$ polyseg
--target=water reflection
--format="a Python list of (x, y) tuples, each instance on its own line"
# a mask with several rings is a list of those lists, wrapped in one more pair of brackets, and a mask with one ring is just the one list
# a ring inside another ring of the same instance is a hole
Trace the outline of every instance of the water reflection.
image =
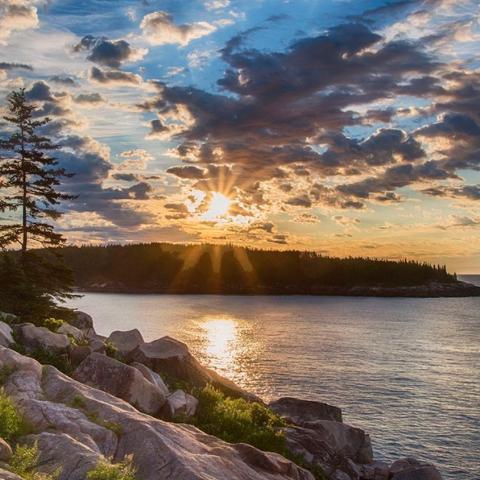
[(378, 458), (393, 462), (400, 454), (438, 463), (445, 479), (479, 480), (478, 463), (480, 416), (478, 406), (480, 387), (478, 379), (480, 328), (480, 298), (446, 299), (399, 299), (315, 297), (277, 297), (136, 295), (86, 294), (82, 299), (75, 299), (75, 307), (93, 314), (99, 334), (109, 335), (111, 331), (139, 328), (148, 342), (168, 334), (186, 343), (200, 362), (267, 400), (281, 396), (294, 396), (320, 400), (343, 407), (346, 422), (367, 430), (371, 434)]
[(234, 318), (222, 317), (218, 318), (206, 317), (200, 321), (200, 327), (204, 336), (205, 354), (209, 359), (209, 363), (216, 366), (225, 374), (232, 372), (235, 366), (235, 353), (238, 341), (238, 326), (237, 322)]

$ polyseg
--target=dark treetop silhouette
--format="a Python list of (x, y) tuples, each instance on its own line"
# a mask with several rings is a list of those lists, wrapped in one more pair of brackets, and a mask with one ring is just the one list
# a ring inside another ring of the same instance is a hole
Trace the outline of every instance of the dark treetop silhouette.
[[(38, 118), (40, 114), (38, 107), (28, 102), (23, 88), (11, 93), (8, 97), (8, 113), (3, 118), (8, 122), (9, 126), (6, 138), (0, 138), (0, 211), (3, 215), (0, 224), (0, 247), (3, 251), (13, 247), (20, 247), (20, 255), (3, 255), (0, 267), (0, 301), (3, 308), (26, 317), (31, 314), (42, 317), (53, 313), (58, 310), (55, 300), (61, 300), (70, 297), (72, 278), (69, 271), (63, 264), (59, 255), (60, 251), (51, 248), (64, 244), (64, 237), (55, 231), (51, 221), (57, 219), (61, 214), (57, 207), (61, 201), (74, 198), (59, 191), (60, 178), (70, 176), (49, 153), (59, 148), (50, 139), (41, 134), (42, 128), (50, 122), (49, 118)], [(31, 247), (48, 247), (48, 254), (38, 255)]]
[[(428, 288), (429, 292), (423, 291), (417, 296), (424, 296), (430, 292), (435, 295), (440, 295), (440, 288), (431, 285), (442, 285), (442, 289), (456, 289), (457, 295), (461, 290), (461, 283), (443, 267), (411, 261), (395, 261), (361, 258), (336, 258), (323, 256), (315, 252), (254, 250), (230, 245), (183, 245), (163, 243), (146, 244), (70, 247), (62, 248), (66, 262), (74, 271), (76, 285), (81, 289), (93, 291), (126, 292), (256, 294), (322, 294), (401, 295), (409, 293), (415, 295), (415, 288)], [(410, 292), (401, 291), (405, 286)]]

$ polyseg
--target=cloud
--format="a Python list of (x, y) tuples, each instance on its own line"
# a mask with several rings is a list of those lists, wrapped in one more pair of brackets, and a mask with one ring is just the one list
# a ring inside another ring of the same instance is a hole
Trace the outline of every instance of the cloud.
[(14, 70), (18, 70), (16, 69), (33, 71), (33, 67), (31, 65), (18, 63), (0, 62), (0, 70), (7, 70), (5, 71)]
[(81, 104), (90, 105), (96, 105), (101, 104), (106, 102), (106, 100), (98, 93), (82, 93), (77, 95), (76, 95), (73, 100), (77, 103)]
[(80, 42), (73, 47), (73, 52), (80, 52), (85, 51), (89, 52), (87, 59), (99, 65), (114, 68), (119, 68), (125, 62), (133, 62), (142, 59), (149, 50), (143, 49), (133, 48), (126, 40), (110, 40), (105, 37), (96, 37), (91, 35), (87, 35), (82, 38)]
[(469, 228), (475, 228), (480, 227), (480, 217), (461, 216), (455, 215), (450, 215), (446, 223), (437, 225), (437, 228), (445, 230), (452, 228), (462, 228), (460, 229)]
[(147, 182), (139, 182), (127, 188), (107, 188), (102, 185), (114, 168), (109, 157), (109, 149), (89, 137), (83, 137), (76, 135), (68, 135), (61, 138), (58, 142), (62, 149), (56, 153), (60, 166), (75, 174), (71, 179), (67, 179), (65, 183), (65, 190), (78, 197), (70, 203), (69, 208), (81, 212), (95, 212), (103, 218), (120, 227), (133, 227), (153, 222), (155, 218), (153, 214), (146, 210), (139, 209), (135, 207), (136, 202), (148, 199), (151, 187)]
[(204, 4), (208, 11), (209, 10), (216, 10), (226, 8), (230, 5), (230, 0), (205, 0)]
[(445, 197), (457, 199), (464, 199), (476, 201), (480, 200), (480, 185), (464, 185), (456, 187), (451, 187), (439, 185), (439, 186), (432, 187), (422, 190), (422, 192), (428, 195), (436, 197)]
[[(177, 157), (189, 163), (196, 162), (195, 168), (174, 167), (169, 172), (192, 180), (206, 178), (204, 170), (218, 164), (230, 164), (230, 179), (245, 192), (258, 181), (265, 182), (286, 176), (285, 166), (296, 177), (309, 177), (342, 175), (347, 176), (363, 175), (381, 167), (398, 169), (379, 174), (379, 178), (335, 189), (317, 190), (315, 200), (342, 208), (360, 208), (364, 205), (358, 198), (369, 198), (369, 187), (375, 188), (379, 201), (395, 201), (394, 197), (381, 189), (382, 184), (398, 185), (393, 177), (416, 178), (447, 178), (448, 174), (441, 175), (439, 164), (435, 176), (430, 163), (414, 169), (413, 174), (403, 170), (402, 163), (412, 165), (426, 160), (426, 154), (416, 137), (399, 128), (382, 128), (364, 139), (350, 138), (344, 133), (346, 127), (364, 124), (365, 118), (352, 110), (355, 106), (381, 101), (400, 94), (422, 96), (437, 93), (441, 90), (438, 82), (432, 75), (442, 64), (425, 53), (420, 45), (400, 41), (384, 42), (381, 36), (360, 24), (347, 24), (330, 28), (326, 33), (294, 42), (285, 52), (265, 52), (252, 49), (241, 50), (244, 39), (256, 29), (251, 29), (232, 38), (220, 52), (228, 66), (217, 84), (228, 93), (212, 93), (193, 87), (171, 86), (157, 81), (158, 96), (141, 105), (141, 109), (155, 111), (161, 119), (152, 121), (150, 138), (172, 136), (183, 140), (177, 148)], [(394, 109), (385, 109), (381, 112), (370, 109), (370, 119), (390, 119), (394, 114)], [(181, 122), (179, 110), (187, 111), (192, 120), (170, 131), (169, 121)], [(292, 206), (313, 205), (313, 199), (293, 196), (286, 203)]]
[(89, 73), (89, 78), (94, 81), (106, 85), (138, 85), (142, 83), (142, 78), (138, 75), (131, 72), (126, 72), (118, 70), (102, 70), (96, 67), (92, 67)]
[(167, 169), (167, 172), (180, 178), (189, 179), (199, 179), (204, 178), (206, 173), (205, 169), (192, 165), (187, 166), (183, 166), (171, 167)]
[(38, 27), (39, 21), (36, 8), (33, 1), (23, 0), (0, 0), (0, 44), (6, 44), (8, 39), (13, 32), (17, 31), (30, 29)]
[(382, 193), (392, 191), (396, 189), (401, 188), (416, 182), (428, 182), (432, 180), (444, 180), (450, 178), (457, 178), (454, 174), (443, 169), (440, 163), (433, 161), (429, 161), (418, 165), (413, 165), (410, 163), (394, 166), (387, 169), (381, 174), (375, 177), (369, 177), (361, 181), (348, 184), (342, 184), (337, 187), (338, 192), (356, 197), (365, 199), (369, 198), (372, 193)]
[(138, 176), (138, 175), (130, 173), (114, 173), (112, 176), (115, 180), (131, 182), (133, 181), (137, 181), (139, 177)]
[(146, 170), (149, 162), (153, 159), (153, 156), (144, 149), (134, 149), (130, 150), (127, 150), (121, 153), (120, 157), (124, 159), (117, 167), (118, 170)]
[[(64, 191), (77, 197), (66, 205), (70, 211), (95, 213), (115, 226), (123, 228), (137, 227), (155, 221), (156, 216), (146, 208), (144, 202), (149, 200), (152, 190), (151, 185), (144, 181), (137, 181), (133, 185), (123, 188), (106, 187), (104, 183), (116, 172), (115, 167), (110, 158), (110, 149), (105, 145), (88, 136), (84, 136), (71, 132), (70, 127), (72, 123), (78, 121), (74, 113), (65, 105), (72, 97), (64, 92), (55, 92), (47, 82), (37, 81), (25, 92), (28, 99), (38, 104), (38, 116), (49, 115), (53, 116), (53, 121), (42, 127), (42, 133), (51, 136), (60, 148), (53, 153), (59, 164), (58, 165), (75, 176), (63, 179), (62, 186)], [(123, 152), (124, 158), (131, 159), (147, 158), (146, 152), (139, 150)], [(95, 94), (80, 94), (73, 100), (94, 101), (98, 99)]]
[(191, 41), (210, 34), (215, 31), (217, 27), (207, 22), (195, 22), (190, 24), (176, 25), (173, 21), (172, 16), (166, 12), (162, 11), (158, 11), (146, 15), (142, 20), (140, 26), (146, 39), (153, 45), (176, 44), (183, 46), (188, 45)]
[(49, 81), (60, 85), (73, 87), (77, 85), (77, 83), (74, 78), (71, 77), (66, 75), (55, 75), (51, 77), (50, 77)]
[(306, 208), (310, 208), (312, 206), (312, 202), (308, 195), (304, 195), (306, 194), (300, 196), (289, 198), (286, 202), (288, 205), (302, 207)]

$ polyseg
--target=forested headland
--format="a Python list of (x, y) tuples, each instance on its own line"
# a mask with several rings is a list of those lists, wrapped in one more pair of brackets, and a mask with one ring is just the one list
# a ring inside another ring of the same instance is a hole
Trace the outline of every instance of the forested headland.
[(382, 287), (411, 287), (435, 284), (456, 284), (456, 276), (447, 272), (445, 267), (407, 260), (399, 261), (352, 257), (344, 258), (329, 257), (313, 252), (292, 250), (286, 251), (253, 249), (229, 245), (186, 245), (162, 243), (68, 247), (61, 248), (67, 266), (73, 270), (76, 286), (81, 290), (121, 292), (185, 293), (260, 294), (305, 294), (342, 293), (343, 289)]

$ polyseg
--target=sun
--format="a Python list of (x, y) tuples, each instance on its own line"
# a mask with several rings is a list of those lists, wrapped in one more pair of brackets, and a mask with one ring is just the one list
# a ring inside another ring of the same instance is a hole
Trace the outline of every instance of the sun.
[(201, 218), (208, 221), (214, 221), (227, 214), (230, 208), (231, 204), (231, 200), (224, 195), (218, 192), (212, 192), (210, 202), (207, 211), (203, 214)]

